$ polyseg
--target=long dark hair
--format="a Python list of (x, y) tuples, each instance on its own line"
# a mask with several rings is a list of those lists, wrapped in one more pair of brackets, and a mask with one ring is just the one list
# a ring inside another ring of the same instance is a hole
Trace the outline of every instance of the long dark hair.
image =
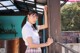
[[(26, 15), (22, 23), (21, 28), (25, 25), (27, 20), (27, 16)], [(38, 17), (38, 13), (35, 11), (29, 11), (27, 15), (36, 14)], [(33, 24), (33, 26), (36, 30), (37, 29), (36, 24), (37, 23)]]
[(27, 20), (27, 16), (25, 16), (25, 19), (24, 17), (23, 21), (21, 25), (21, 28), (25, 25)]

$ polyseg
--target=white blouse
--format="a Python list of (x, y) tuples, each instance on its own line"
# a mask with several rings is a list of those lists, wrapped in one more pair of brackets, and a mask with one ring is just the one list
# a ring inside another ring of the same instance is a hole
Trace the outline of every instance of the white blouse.
[(33, 43), (38, 44), (40, 43), (39, 37), (40, 39), (38, 32), (38, 30), (33, 30), (33, 28), (32, 28), (30, 23), (27, 21), (25, 25), (23, 26), (22, 31), (22, 37), (24, 41), (26, 46), (28, 45), (27, 39), (28, 37), (32, 37), (32, 39)]

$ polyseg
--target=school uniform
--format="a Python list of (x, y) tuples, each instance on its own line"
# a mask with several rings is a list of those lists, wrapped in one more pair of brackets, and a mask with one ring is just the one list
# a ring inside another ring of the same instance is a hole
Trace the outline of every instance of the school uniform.
[(25, 53), (41, 53), (41, 48), (29, 48), (28, 45), (29, 45), (26, 39), (29, 37), (32, 37), (32, 40), (34, 44), (40, 44), (40, 38), (38, 32), (38, 30), (34, 29), (33, 28), (31, 24), (30, 22), (29, 24), (28, 20), (24, 26), (23, 25), (22, 32), (22, 37), (24, 41), (26, 46), (27, 46)]

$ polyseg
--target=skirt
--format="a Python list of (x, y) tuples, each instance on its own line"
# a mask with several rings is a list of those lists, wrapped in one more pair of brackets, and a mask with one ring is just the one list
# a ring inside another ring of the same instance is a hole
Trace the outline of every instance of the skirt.
[(42, 53), (41, 48), (30, 48), (28, 46), (25, 52), (26, 53)]

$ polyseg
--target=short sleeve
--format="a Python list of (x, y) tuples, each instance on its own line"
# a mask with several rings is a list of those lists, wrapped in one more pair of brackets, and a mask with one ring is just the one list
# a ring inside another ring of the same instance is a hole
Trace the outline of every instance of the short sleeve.
[(22, 30), (22, 37), (24, 38), (31, 37), (32, 36), (31, 31), (27, 28), (25, 26)]
[(37, 26), (38, 33), (39, 31), (40, 26), (39, 25), (35, 25)]

